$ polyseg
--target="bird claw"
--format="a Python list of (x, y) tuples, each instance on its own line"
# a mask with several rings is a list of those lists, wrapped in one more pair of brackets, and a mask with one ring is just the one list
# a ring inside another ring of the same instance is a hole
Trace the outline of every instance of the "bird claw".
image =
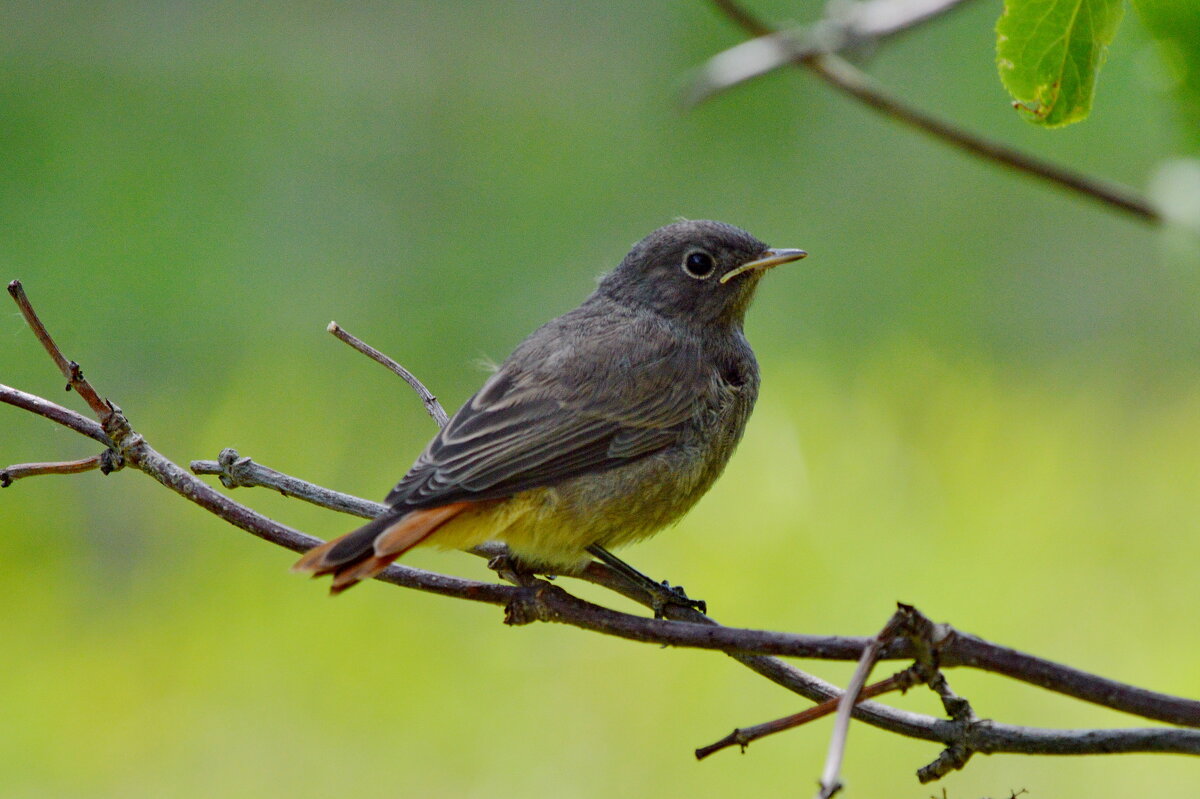
[(615, 572), (625, 578), (628, 582), (649, 594), (651, 608), (656, 619), (666, 618), (665, 610), (670, 606), (690, 608), (706, 615), (708, 606), (704, 600), (694, 600), (688, 597), (682, 586), (673, 586), (667, 581), (656, 581), (626, 563), (601, 546), (597, 544), (587, 547), (587, 551)]
[[(526, 586), (536, 584), (538, 579), (534, 568), (509, 551), (492, 556), (488, 561), (488, 568), (495, 572), (503, 579), (516, 585), (522, 585)], [(548, 579), (553, 579), (553, 575), (542, 575)]]
[(654, 592), (652, 608), (656, 619), (666, 618), (666, 609), (670, 606), (684, 607), (692, 609), (707, 615), (707, 604), (705, 600), (689, 598), (682, 585), (672, 586), (668, 581), (664, 580), (658, 584), (660, 590)]

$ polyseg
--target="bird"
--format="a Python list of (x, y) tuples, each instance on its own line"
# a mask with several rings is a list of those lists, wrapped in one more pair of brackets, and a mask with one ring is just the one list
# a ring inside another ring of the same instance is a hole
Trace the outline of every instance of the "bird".
[(773, 249), (737, 226), (710, 220), (680, 220), (651, 232), (636, 244), (581, 305), (539, 327), (527, 337), (439, 431), (386, 498), (387, 511), (357, 529), (311, 549), (293, 566), (293, 571), (332, 576), (331, 593), (337, 594), (375, 575), (416, 545), (463, 550), (490, 541), (501, 541), (525, 568), (551, 574), (577, 574), (595, 553), (642, 540), (679, 520), (713, 485), (734, 452), (758, 396), (761, 372), (743, 330), (744, 317), (763, 274), (772, 267), (807, 257), (802, 249)]

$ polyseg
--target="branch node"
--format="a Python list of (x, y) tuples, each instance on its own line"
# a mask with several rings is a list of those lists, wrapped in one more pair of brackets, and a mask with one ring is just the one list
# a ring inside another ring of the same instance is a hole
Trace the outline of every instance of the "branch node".
[(934, 761), (917, 770), (918, 781), (924, 784), (937, 780), (954, 770), (961, 770), (970, 759), (975, 750), (965, 743), (956, 742), (945, 749)]
[(65, 391), (71, 391), (74, 384), (84, 381), (83, 373), (79, 363), (73, 360), (67, 362), (68, 378), (68, 382), (65, 387)]
[(112, 448), (103, 451), (100, 455), (99, 468), (102, 474), (106, 476), (114, 471), (118, 471), (125, 467), (125, 459), (121, 452)]
[(249, 467), (253, 465), (252, 458), (245, 456), (240, 456), (237, 450), (233, 448), (225, 448), (220, 451), (217, 461), (221, 468), (218, 477), (223, 486), (230, 489), (241, 487), (252, 487), (258, 484), (248, 473)]
[(124, 449), (127, 445), (126, 438), (133, 433), (131, 426), (120, 407), (110, 401), (104, 400), (107, 410), (101, 421), (104, 431), (120, 449)]
[(821, 782), (818, 783), (818, 788), (817, 799), (830, 799), (842, 790), (844, 786), (839, 780), (828, 784)]
[[(913, 606), (898, 603), (898, 612), (904, 616), (904, 633), (913, 647), (915, 661), (912, 671), (940, 698), (947, 716), (964, 728), (962, 741), (966, 740), (968, 727), (976, 722), (977, 718), (969, 701), (954, 692), (940, 669), (940, 646), (953, 639), (953, 632), (948, 625), (934, 623)], [(969, 750), (974, 751), (974, 747), (967, 746)]]
[(538, 585), (528, 586), (521, 586), (514, 594), (512, 599), (505, 605), (504, 618), (504, 624), (511, 626), (523, 626), (538, 621), (548, 621), (551, 617), (542, 601), (543, 592), (554, 587), (538, 581)]

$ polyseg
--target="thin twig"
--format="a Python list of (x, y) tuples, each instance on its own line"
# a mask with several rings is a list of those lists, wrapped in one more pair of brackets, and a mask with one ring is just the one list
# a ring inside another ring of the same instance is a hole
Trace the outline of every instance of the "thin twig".
[[(838, 708), (843, 694), (839, 693), (836, 697), (823, 701), (801, 712), (746, 728), (738, 728), (720, 740), (695, 750), (696, 759), (701, 760), (721, 750), (736, 745), (744, 751), (749, 744), (758, 739), (803, 725), (835, 712)], [(919, 680), (914, 669), (910, 668), (863, 688), (859, 693), (856, 703), (897, 690), (903, 691)]]
[(388, 509), (387, 505), (329, 489), (258, 464), (247, 457), (241, 457), (236, 449), (226, 448), (219, 453), (218, 460), (192, 460), (189, 465), (190, 470), (196, 475), (217, 475), (225, 488), (250, 487), (266, 487), (271, 488), (286, 496), (300, 499), (325, 508), (369, 519), (377, 517)]
[(74, 389), (88, 405), (100, 418), (102, 424), (109, 410), (107, 402), (100, 397), (84, 377), (78, 364), (67, 359), (55, 343), (30, 303), (20, 280), (13, 280), (8, 285), (8, 291), (15, 301), (30, 328), (68, 381), (67, 390)]
[[(801, 50), (788, 59), (791, 63), (808, 69), (827, 83), (889, 117), (972, 154), (998, 163), (1127, 213), (1148, 223), (1158, 224), (1163, 221), (1160, 211), (1132, 188), (1086, 175), (973, 133), (912, 106), (888, 92), (864, 73), (835, 54)], [(776, 38), (780, 35), (734, 0), (713, 0), (714, 4), (729, 18), (755, 37), (771, 36)]]
[(840, 698), (825, 765), (819, 783), (817, 799), (831, 799), (842, 787), (839, 775), (845, 751), (850, 720), (854, 706), (859, 702), (859, 698), (868, 677), (878, 659), (881, 649), (896, 638), (897, 634), (903, 629), (906, 619), (903, 605), (889, 620), (882, 630), (864, 649), (846, 690)]
[(905, 635), (913, 646), (915, 663), (913, 668), (921, 675), (921, 679), (941, 700), (943, 707), (953, 724), (957, 726), (959, 733), (938, 756), (935, 761), (917, 770), (918, 781), (925, 783), (938, 779), (951, 771), (963, 768), (976, 751), (973, 744), (973, 734), (979, 722), (969, 702), (954, 692), (940, 668), (940, 644), (945, 634), (944, 627), (933, 622), (911, 606), (901, 605), (901, 609), (905, 614)]
[(42, 462), (15, 464), (0, 470), (0, 487), (7, 487), (17, 480), (29, 477), (56, 474), (75, 474), (95, 470), (101, 468), (102, 456), (98, 454), (84, 459), (62, 462)]
[(342, 341), (386, 367), (402, 378), (420, 397), (427, 411), (440, 428), (448, 422), (448, 416), (438, 400), (413, 374), (397, 362), (346, 331), (335, 321), (331, 321), (327, 328), (329, 332)]
[(114, 444), (99, 423), (74, 411), (43, 398), (0, 383), (0, 402), (18, 407), (49, 419), (103, 444), (108, 448)]
[(1163, 220), (1159, 211), (1142, 195), (1130, 187), (1093, 177), (973, 133), (905, 103), (886, 91), (866, 74), (836, 55), (823, 55), (810, 60), (809, 68), (828, 83), (857, 98), (870, 107), (970, 153), (1010, 167), (1031, 176), (1039, 178), (1132, 215), (1146, 222), (1160, 224)]

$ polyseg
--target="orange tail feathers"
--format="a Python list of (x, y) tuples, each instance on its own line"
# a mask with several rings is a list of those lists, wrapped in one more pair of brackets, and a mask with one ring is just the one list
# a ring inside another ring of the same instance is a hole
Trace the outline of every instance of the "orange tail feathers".
[(331, 593), (337, 594), (379, 573), (400, 556), (430, 536), (441, 526), (472, 504), (468, 502), (460, 502), (438, 507), (411, 511), (402, 515), (386, 514), (351, 532), (309, 550), (291, 569), (297, 572), (312, 572), (314, 577), (326, 574), (333, 574)]

